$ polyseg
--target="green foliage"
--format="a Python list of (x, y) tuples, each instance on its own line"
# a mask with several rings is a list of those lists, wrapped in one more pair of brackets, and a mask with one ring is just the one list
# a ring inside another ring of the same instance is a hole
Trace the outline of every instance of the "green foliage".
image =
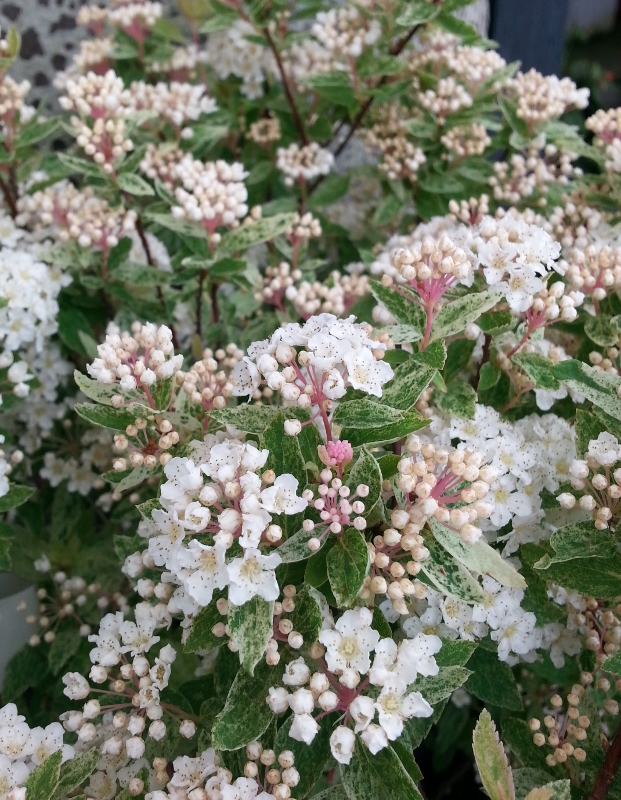
[(231, 604), (229, 608), (228, 623), (230, 630), (231, 639), (238, 649), (240, 661), (243, 667), (250, 675), (254, 675), (254, 669), (265, 653), (267, 644), (273, 633), (273, 602), (268, 602), (258, 597), (254, 597), (242, 606), (235, 606)]
[(491, 800), (514, 800), (515, 792), (512, 773), (502, 744), (499, 740), (496, 728), (488, 711), (483, 710), (476, 725), (473, 738), (473, 748), (475, 758), (483, 786)]
[(327, 574), (331, 589), (339, 607), (348, 607), (353, 604), (361, 588), (368, 569), (369, 561), (369, 556), (366, 543), (362, 534), (354, 528), (347, 528), (336, 540), (327, 557)]

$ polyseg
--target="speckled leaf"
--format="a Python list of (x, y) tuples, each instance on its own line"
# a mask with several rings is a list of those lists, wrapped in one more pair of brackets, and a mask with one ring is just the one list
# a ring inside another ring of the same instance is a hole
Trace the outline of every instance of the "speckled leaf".
[(616, 548), (608, 530), (599, 531), (591, 520), (565, 526), (556, 530), (552, 535), (550, 543), (555, 553), (552, 557), (545, 555), (533, 566), (537, 569), (548, 569), (552, 564), (591, 557), (592, 558), (607, 559), (615, 555)]
[(35, 488), (25, 485), (10, 483), (8, 492), (1, 497), (0, 498), (0, 512), (4, 512), (17, 507), (26, 502), (35, 492)]
[(399, 293), (395, 288), (385, 287), (378, 280), (372, 280), (369, 282), (371, 291), (376, 299), (385, 306), (398, 323), (411, 326), (420, 333), (421, 339), (425, 323), (425, 315), (423, 309), (413, 299), (409, 299), (404, 295), (408, 292)]
[(552, 361), (539, 354), (533, 353), (520, 354), (513, 355), (513, 361), (523, 370), (533, 383), (534, 387), (550, 391), (554, 391), (560, 389), (560, 382), (555, 376), (552, 370), (554, 365)]
[(241, 606), (229, 605), (228, 621), (231, 637), (238, 650), (240, 662), (248, 674), (253, 675), (257, 664), (262, 658), (266, 650), (267, 644), (273, 633), (273, 603), (256, 596)]
[(327, 572), (330, 586), (340, 608), (352, 606), (362, 586), (368, 569), (369, 555), (366, 542), (362, 534), (354, 528), (347, 528), (343, 534), (337, 538), (336, 542), (328, 554), (327, 559)]
[(295, 608), (288, 617), (293, 622), (293, 629), (301, 634), (304, 639), (305, 645), (309, 646), (316, 641), (322, 626), (322, 614), (320, 602), (321, 596), (319, 592), (309, 584), (305, 584), (297, 593), (294, 598)]
[(55, 794), (59, 781), (62, 756), (62, 752), (58, 750), (50, 756), (41, 764), (32, 771), (24, 784), (27, 792), (28, 800), (50, 800)]
[(227, 596), (225, 591), (216, 591), (210, 604), (202, 609), (194, 616), (191, 629), (183, 648), (185, 652), (192, 653), (215, 648), (220, 646), (227, 641), (226, 637), (216, 637), (212, 632), (212, 628), (219, 622), (227, 622), (226, 617), (222, 616), (217, 608), (216, 603), (219, 598)]
[(216, 252), (217, 256), (231, 255), (238, 251), (244, 250), (254, 245), (273, 239), (283, 233), (295, 223), (296, 215), (292, 213), (282, 213), (269, 217), (265, 217), (256, 221), (240, 227), (228, 233), (224, 234)]
[(617, 394), (617, 389), (621, 384), (621, 378), (603, 371), (599, 371), (577, 360), (568, 360), (559, 363), (553, 367), (554, 376), (574, 391), (581, 394), (616, 420), (621, 420), (621, 399)]
[(77, 403), (74, 408), (77, 414), (84, 419), (95, 425), (107, 428), (125, 433), (127, 426), (134, 423), (136, 416), (124, 409), (118, 409), (107, 406), (96, 405), (88, 403)]
[(360, 738), (356, 737), (354, 753), (350, 765), (342, 768), (342, 782), (348, 800), (376, 800), (383, 798), (394, 800), (423, 800), (419, 790), (393, 749), (389, 746), (379, 751), (376, 755), (372, 755), (368, 749), (362, 745)]
[(463, 331), (467, 325), (477, 320), (481, 314), (489, 310), (503, 298), (502, 293), (485, 291), (478, 294), (467, 295), (444, 306), (438, 314), (433, 323), (431, 333), (431, 341), (447, 338)]
[[(386, 425), (367, 429), (358, 429), (344, 426), (340, 434), (340, 438), (348, 440), (355, 448), (366, 444), (370, 447), (388, 444), (403, 438), (409, 434), (429, 425), (429, 419), (423, 416), (415, 410), (401, 412), (399, 420)], [(385, 413), (387, 408), (383, 407)]]
[(426, 536), (425, 545), (430, 550), (430, 555), (422, 564), (421, 572), (433, 583), (435, 587), (445, 592), (451, 596), (469, 603), (483, 602), (484, 594), (480, 585), (461, 564), (457, 561), (431, 536)]
[(436, 368), (423, 364), (406, 362), (395, 369), (393, 378), (384, 386), (381, 401), (381, 405), (404, 411), (411, 410), (424, 391), (436, 375)]
[(427, 677), (421, 676), (409, 687), (411, 690), (420, 692), (430, 705), (434, 705), (441, 702), (449, 697), (457, 689), (464, 685), (471, 674), (470, 670), (462, 666), (452, 666), (442, 667), (437, 675)]
[(54, 796), (56, 798), (64, 797), (82, 784), (93, 772), (100, 757), (100, 752), (96, 747), (85, 752), (76, 754), (74, 758), (61, 765), (60, 772), (60, 778)]
[(496, 728), (488, 711), (484, 709), (481, 713), (473, 734), (473, 749), (481, 780), (490, 800), (515, 800), (515, 792), (512, 774), (503, 746), (499, 739)]
[(429, 518), (429, 524), (436, 540), (453, 556), (468, 569), (481, 575), (488, 575), (496, 580), (500, 584), (509, 588), (522, 589), (526, 588), (526, 581), (509, 562), (503, 559), (498, 551), (494, 550), (485, 540), (481, 539), (473, 545), (467, 545), (461, 539), (458, 533), (449, 529), (433, 518)]
[(362, 516), (367, 517), (377, 502), (381, 494), (382, 476), (380, 468), (378, 463), (374, 456), (364, 447), (362, 447), (360, 453), (351, 470), (347, 478), (347, 485), (351, 491), (351, 496), (355, 493), (359, 484), (366, 484), (369, 488), (369, 493), (367, 497), (360, 498), (364, 504), (365, 508)]

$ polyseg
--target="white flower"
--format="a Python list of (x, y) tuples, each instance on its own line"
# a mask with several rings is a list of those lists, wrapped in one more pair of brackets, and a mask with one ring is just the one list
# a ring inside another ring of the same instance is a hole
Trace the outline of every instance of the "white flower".
[(513, 311), (518, 313), (526, 311), (532, 304), (534, 295), (542, 289), (544, 285), (542, 280), (537, 276), (532, 268), (525, 265), (514, 266), (511, 272), (508, 281), (501, 282), (496, 285), (497, 289), (504, 292), (510, 307)]
[(492, 484), (489, 493), (483, 500), (493, 505), (493, 510), (490, 516), (491, 523), (498, 528), (507, 524), (514, 515), (521, 516), (528, 516), (532, 510), (532, 504), (530, 498), (522, 491), (517, 490), (517, 481), (511, 474), (505, 474)]
[(175, 787), (185, 789), (189, 791), (205, 781), (206, 777), (216, 772), (215, 759), (215, 753), (212, 748), (208, 748), (198, 758), (192, 758), (188, 756), (179, 756), (173, 762), (173, 775), (169, 783)]
[(90, 687), (88, 682), (81, 674), (73, 672), (63, 675), (62, 680), (65, 685), (63, 692), (69, 699), (76, 700), (80, 700), (86, 698), (90, 692)]
[(305, 744), (310, 745), (314, 739), (319, 730), (319, 726), (315, 719), (309, 714), (294, 714), (293, 719), (289, 734), (292, 738)]
[(349, 764), (352, 758), (355, 741), (355, 733), (349, 728), (341, 725), (336, 728), (331, 735), (330, 740), (330, 746), (332, 754), (336, 761), (342, 764)]
[(520, 609), (516, 609), (511, 614), (506, 616), (501, 627), (491, 633), (491, 638), (498, 643), (498, 658), (502, 661), (506, 661), (511, 653), (526, 654), (536, 645), (535, 636), (536, 616), (531, 612), (525, 612)]
[(595, 459), (599, 465), (606, 467), (610, 467), (620, 460), (621, 448), (617, 439), (611, 434), (607, 432), (601, 432), (596, 440), (590, 440), (586, 457)]
[(351, 668), (361, 673), (367, 673), (370, 667), (370, 653), (375, 647), (379, 640), (379, 633), (371, 628), (372, 614), (366, 607), (353, 610), (346, 611), (337, 622), (334, 630), (323, 630), (319, 635), (319, 641), (327, 647), (326, 660), (330, 671), (343, 670)]
[(300, 513), (307, 507), (308, 503), (305, 499), (297, 496), (297, 492), (299, 484), (298, 480), (291, 474), (284, 474), (277, 477), (272, 485), (262, 491), (260, 495), (260, 501), (262, 506), (266, 511), (278, 514), (283, 513), (288, 515)]
[(413, 717), (430, 717), (433, 713), (433, 709), (418, 691), (406, 695), (407, 685), (402, 679), (396, 676), (391, 676), (385, 682), (375, 705), (378, 715), (379, 722), (390, 740), (396, 740), (403, 732), (404, 720)]
[(362, 741), (373, 755), (377, 754), (379, 751), (388, 746), (388, 741), (386, 733), (382, 727), (373, 723), (372, 723), (359, 735)]
[(230, 582), (229, 593), (229, 600), (235, 605), (242, 605), (256, 595), (258, 595), (267, 601), (276, 600), (280, 592), (274, 571), (281, 562), (281, 557), (276, 553), (272, 553), (266, 556), (262, 555), (258, 549), (249, 548), (244, 551), (243, 558), (234, 559), (229, 565), (228, 569)]
[(365, 729), (373, 719), (375, 715), (375, 702), (370, 696), (360, 695), (352, 701), (349, 707), (350, 714), (355, 723), (355, 732), (357, 733)]
[(394, 372), (389, 364), (381, 360), (377, 360), (369, 349), (365, 348), (346, 354), (343, 360), (347, 367), (349, 381), (354, 388), (378, 397), (382, 397), (382, 385), (392, 379)]
[(210, 603), (215, 589), (223, 589), (228, 583), (228, 575), (225, 556), (226, 552), (222, 545), (217, 544), (212, 547), (202, 544), (194, 538), (185, 549), (178, 550), (177, 561), (180, 567), (187, 570), (187, 576), (184, 580), (184, 585), (191, 597), (204, 607)]

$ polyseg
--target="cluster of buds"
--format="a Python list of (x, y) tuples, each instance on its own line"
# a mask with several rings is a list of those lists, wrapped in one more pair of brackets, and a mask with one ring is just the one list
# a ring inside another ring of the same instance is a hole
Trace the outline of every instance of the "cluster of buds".
[(350, 275), (334, 271), (328, 280), (311, 282), (303, 281), (298, 285), (293, 285), (286, 289), (285, 295), (303, 318), (308, 319), (311, 315), (324, 312), (332, 313), (338, 316), (345, 316), (357, 300), (369, 293), (368, 275), (359, 273), (354, 273)]
[(589, 360), (594, 369), (600, 371), (605, 372), (617, 376), (621, 373), (621, 363), (619, 358), (621, 351), (618, 346), (605, 348), (605, 356), (596, 351), (589, 353)]
[[(80, 76), (92, 72), (99, 75), (103, 75), (110, 69), (109, 54), (113, 47), (113, 41), (110, 37), (102, 36), (101, 38), (91, 39), (86, 39), (80, 42), (79, 50), (73, 57), (71, 64), (67, 70), (57, 73), (54, 79), (54, 86), (64, 92), (70, 79), (74, 81)], [(94, 10), (95, 7), (82, 6), (79, 12)]]
[(555, 75), (544, 76), (533, 68), (526, 73), (518, 72), (515, 78), (508, 81), (506, 86), (508, 94), (517, 99), (517, 115), (527, 123), (530, 129), (541, 123), (557, 118), (568, 111), (574, 109), (583, 109), (588, 105), (589, 89), (585, 88), (579, 89), (571, 79), (565, 77), (560, 79)]
[(262, 789), (265, 794), (272, 797), (276, 800), (294, 800), (291, 795), (291, 789), (299, 784), (300, 776), (295, 766), (295, 757), (292, 751), (284, 750), (277, 756), (273, 749), (264, 749), (260, 742), (256, 741), (246, 746), (246, 755), (248, 759), (244, 766), (243, 772), (246, 778), (256, 780), (258, 786), (257, 793)]
[(564, 248), (579, 247), (584, 247), (588, 245), (590, 232), (595, 231), (601, 224), (605, 215), (599, 210), (587, 204), (584, 194), (580, 192), (572, 192), (564, 197), (562, 206), (556, 206), (544, 224), (555, 238)]
[[(108, 385), (117, 384), (122, 392), (141, 391), (146, 399), (150, 408), (156, 408), (149, 388), (158, 381), (164, 381), (172, 377), (182, 366), (183, 355), (174, 355), (172, 331), (164, 325), (157, 327), (150, 323), (133, 322), (130, 332), (114, 329), (106, 335), (106, 341), (97, 348), (98, 357), (86, 367), (90, 375), (100, 383)], [(112, 396), (112, 405), (117, 408), (125, 404), (125, 398), (121, 394)]]
[(9, 147), (14, 133), (16, 122), (16, 117), (24, 108), (24, 99), (30, 90), (31, 84), (26, 80), (19, 82), (19, 83), (9, 76), (2, 76), (0, 79), (0, 121), (3, 125), (5, 129), (6, 141), (6, 146)]
[(449, 201), (449, 218), (454, 222), (461, 222), (470, 226), (477, 225), (489, 212), (489, 195), (483, 194), (478, 198), (473, 197), (468, 200), (462, 200), (458, 202), (453, 199)]
[(316, 39), (330, 52), (343, 57), (348, 61), (359, 57), (365, 48), (374, 44), (379, 38), (382, 32), (380, 22), (369, 15), (363, 13), (357, 5), (352, 4), (339, 8), (333, 8), (325, 12), (319, 12), (311, 30)]
[[(69, 621), (76, 626), (81, 637), (86, 637), (91, 634), (91, 626), (84, 619), (92, 617), (95, 608), (102, 613), (111, 607), (122, 610), (128, 610), (127, 598), (119, 592), (109, 594), (97, 583), (87, 584), (81, 576), (69, 577), (62, 570), (51, 574), (51, 565), (47, 557), (43, 556), (33, 562), (35, 569), (41, 573), (48, 573), (51, 583), (47, 588), (42, 587), (37, 590), (38, 607), (37, 614), (29, 614), (24, 618), (27, 625), (38, 626), (39, 632), (30, 636), (29, 643), (30, 647), (36, 647), (43, 641), (49, 645), (56, 637), (59, 626), (64, 625)], [(16, 610), (26, 610), (25, 603)]]
[(170, 82), (159, 82), (155, 85), (146, 83), (142, 80), (131, 83), (129, 90), (130, 98), (128, 107), (130, 111), (149, 111), (171, 123), (181, 137), (190, 139), (193, 133), (191, 128), (181, 128), (188, 121), (197, 121), (201, 115), (213, 113), (217, 108), (215, 100), (207, 95), (205, 84), (195, 84), (174, 81)]
[(442, 125), (450, 114), (454, 114), (473, 105), (473, 98), (468, 90), (452, 76), (439, 79), (436, 89), (428, 89), (419, 93), (418, 101), (422, 107), (431, 113), (437, 118), (438, 124)]
[(557, 498), (561, 506), (568, 509), (574, 508), (576, 504), (584, 511), (592, 513), (596, 529), (602, 530), (616, 529), (621, 512), (619, 501), (621, 497), (621, 467), (614, 468), (621, 459), (621, 447), (617, 439), (610, 433), (601, 432), (597, 440), (591, 440), (584, 460), (577, 459), (572, 462), (569, 471), (571, 485), (576, 491), (584, 493), (577, 502), (574, 494), (562, 493)]
[(235, 228), (248, 212), (247, 191), (244, 181), (248, 174), (242, 164), (235, 162), (230, 164), (222, 160), (204, 163), (193, 159), (192, 155), (187, 155), (176, 165), (175, 174), (182, 185), (176, 189), (175, 196), (179, 205), (171, 207), (173, 216), (202, 224), (209, 234), (211, 244), (218, 244), (219, 234), (214, 233), (217, 227), (224, 226)]
[(473, 123), (467, 126), (457, 126), (447, 131), (441, 138), (441, 142), (447, 150), (446, 158), (452, 161), (456, 159), (461, 159), (476, 155), (482, 155), (490, 144), (491, 140), (483, 124)]
[(81, 75), (73, 79), (68, 79), (65, 88), (66, 94), (58, 99), (62, 110), (75, 112), (82, 117), (87, 117), (95, 119), (104, 118), (109, 118), (122, 114), (130, 104), (130, 98), (129, 91), (125, 89), (122, 78), (111, 69), (101, 76), (90, 70), (86, 75)]
[(179, 370), (176, 374), (176, 381), (183, 389), (192, 405), (201, 406), (208, 412), (212, 409), (223, 409), (226, 405), (227, 399), (231, 394), (231, 389), (228, 377), (230, 372), (239, 361), (243, 358), (244, 352), (231, 342), (226, 348), (214, 351), (209, 348), (205, 349), (201, 360), (194, 363), (188, 371)]
[(185, 153), (174, 143), (168, 143), (157, 145), (148, 142), (144, 156), (140, 163), (140, 169), (146, 176), (153, 180), (158, 180), (162, 182), (166, 188), (172, 191), (177, 180), (177, 175), (176, 168), (183, 158)]
[[(366, 509), (362, 499), (369, 495), (369, 487), (364, 484), (359, 484), (353, 494), (348, 486), (344, 485), (342, 479), (334, 476), (331, 468), (327, 467), (320, 474), (321, 483), (316, 487), (317, 497), (312, 489), (305, 489), (301, 496), (318, 511), (322, 522), (318, 523), (306, 518), (303, 523), (304, 532), (317, 534), (308, 540), (308, 547), (313, 553), (320, 549), (323, 540), (331, 533), (337, 535), (341, 534), (346, 527), (352, 526), (358, 530), (365, 530), (366, 521), (362, 515)], [(353, 452), (348, 442), (330, 442), (327, 447), (327, 455), (337, 453), (339, 472), (343, 471), (341, 465), (353, 456)]]
[(139, 417), (126, 427), (125, 434), (115, 434), (114, 439), (114, 450), (120, 454), (127, 454), (113, 460), (113, 469), (117, 472), (123, 472), (129, 469), (141, 467), (153, 468), (159, 464), (164, 467), (173, 456), (167, 451), (179, 443), (180, 439), (178, 432), (174, 430), (172, 423), (164, 415), (156, 414), (151, 420)]
[(190, 79), (195, 79), (197, 74), (197, 69), (200, 64), (205, 64), (208, 59), (208, 55), (205, 50), (201, 50), (200, 46), (194, 43), (191, 43), (187, 45), (175, 48), (170, 58), (162, 62), (152, 62), (147, 66), (147, 71), (151, 73), (163, 73), (172, 81), (186, 82)]
[[(413, 244), (411, 248), (400, 248), (394, 252), (392, 260), (394, 267), (400, 275), (413, 289), (413, 298), (424, 308), (427, 318), (426, 328), (422, 342), (422, 349), (426, 347), (430, 337), (432, 324), (440, 309), (440, 301), (446, 292), (471, 274), (473, 267), (463, 250), (455, 245), (448, 236), (443, 236), (438, 243), (429, 237)], [(382, 285), (393, 286), (393, 278), (386, 273), (382, 278)], [(400, 292), (398, 285), (394, 290)]]
[(163, 13), (162, 3), (151, 0), (136, 0), (136, 2), (118, 3), (117, 7), (109, 9), (107, 19), (112, 26), (121, 30), (139, 43), (143, 43), (151, 30)]
[(117, 245), (121, 237), (134, 229), (137, 216), (135, 211), (126, 209), (122, 206), (111, 208), (106, 201), (95, 196), (90, 186), (80, 191), (67, 181), (62, 181), (31, 195), (24, 195), (18, 202), (18, 224), (37, 230), (43, 228), (51, 228), (61, 241), (75, 240), (81, 247), (97, 247), (107, 254), (111, 248)]
[(334, 157), (332, 153), (315, 142), (300, 147), (295, 141), (286, 148), (278, 148), (276, 166), (285, 176), (284, 182), (286, 186), (293, 186), (295, 182), (305, 183), (321, 176), (329, 174), (334, 164)]
[(493, 188), (493, 195), (497, 201), (516, 205), (526, 199), (533, 198), (543, 208), (547, 203), (546, 193), (551, 184), (566, 186), (572, 177), (582, 175), (582, 170), (572, 165), (578, 155), (551, 144), (545, 145), (543, 157), (537, 144), (532, 144), (526, 155), (514, 152), (509, 162), (497, 162), (493, 165), (494, 175), (489, 178), (489, 183)]
[(546, 763), (551, 767), (566, 763), (571, 757), (580, 764), (586, 760), (587, 755), (584, 749), (578, 745), (587, 739), (587, 730), (590, 725), (590, 720), (588, 716), (580, 713), (580, 702), (585, 690), (583, 686), (575, 683), (567, 697), (567, 710), (563, 714), (563, 698), (557, 694), (551, 696), (550, 703), (553, 713), (544, 715), (543, 724), (546, 734), (542, 731), (541, 721), (536, 718), (529, 719), (529, 726), (533, 734), (533, 741), (539, 748), (546, 745), (554, 749), (546, 757)]
[(256, 122), (252, 123), (247, 134), (248, 138), (260, 145), (268, 146), (281, 139), (281, 131), (279, 119), (276, 117), (266, 117)]
[(78, 146), (82, 148), (87, 156), (92, 157), (95, 163), (101, 166), (105, 174), (112, 174), (126, 153), (134, 149), (133, 141), (126, 135), (126, 124), (124, 118), (97, 118), (91, 127), (78, 117), (71, 117), (71, 123)]
[(102, 36), (105, 24), (108, 17), (109, 9), (93, 5), (89, 6), (83, 4), (79, 9), (76, 20), (78, 25), (86, 28), (95, 36)]
[[(22, 360), (14, 361), (13, 351), (5, 350), (0, 354), (0, 371), (8, 368), (5, 376), (0, 377), (0, 405), (2, 405), (2, 395), (12, 394), (19, 398), (23, 399), (29, 395), (31, 386), (26, 382), (33, 379), (34, 375), (29, 372), (28, 363)], [(13, 463), (19, 463), (17, 455)], [(5, 474), (10, 474), (10, 469)], [(4, 454), (0, 458), (4, 458)], [(0, 443), (4, 441), (3, 438)]]
[(606, 157), (605, 167), (607, 171), (621, 173), (621, 108), (604, 110), (600, 109), (585, 121), (585, 127), (595, 133), (594, 145), (602, 149)]
[(322, 234), (321, 222), (309, 212), (302, 215), (296, 212), (294, 220), (291, 226), (285, 232), (293, 247), (298, 247), (303, 243), (308, 241), (312, 238), (319, 238)]
[[(612, 674), (606, 667), (606, 661), (612, 656), (617, 654), (621, 648), (621, 605), (608, 606), (607, 601), (599, 601), (595, 598), (590, 597), (585, 599), (584, 603), (578, 613), (574, 613), (572, 622), (585, 638), (585, 647), (596, 655), (594, 669), (590, 672), (583, 672), (581, 676), (581, 682), (586, 686), (596, 683), (602, 672)], [(610, 713), (617, 715), (618, 707), (613, 705), (604, 709)], [(608, 695), (610, 684), (596, 687)], [(617, 679), (616, 684), (616, 691), (621, 690), (621, 679)]]
[(381, 118), (370, 128), (365, 133), (365, 146), (370, 151), (377, 151), (382, 158), (379, 168), (386, 173), (390, 180), (396, 180), (406, 178), (413, 182), (420, 167), (427, 159), (421, 148), (417, 147), (407, 138), (407, 134), (403, 124), (404, 110), (395, 104), (391, 104), (382, 114)]
[(328, 72), (332, 72), (345, 69), (345, 65), (336, 58), (334, 53), (310, 37), (306, 36), (300, 40), (292, 42), (290, 47), (282, 53), (283, 62), (287, 72), (296, 82), (301, 83), (307, 78)]
[[(497, 72), (506, 67), (506, 62), (496, 51), (477, 47), (462, 45), (460, 38), (439, 29), (432, 29), (421, 36), (420, 41), (421, 46), (412, 51), (408, 58), (411, 71), (415, 74), (420, 71), (440, 76), (452, 75), (457, 77), (467, 87), (469, 92), (474, 94), (483, 82), (489, 82)], [(491, 88), (495, 91), (503, 84), (500, 79)], [(414, 85), (418, 86), (418, 77), (416, 76)]]
[(591, 297), (597, 311), (599, 302), (603, 300), (609, 292), (614, 292), (621, 288), (621, 248), (603, 244), (596, 244), (591, 242), (585, 248), (574, 246), (568, 257), (569, 264), (565, 261), (560, 263), (565, 269), (565, 276), (571, 287)]
[(426, 586), (422, 583), (411, 579), (420, 572), (421, 565), (429, 556), (429, 550), (425, 547), (424, 539), (420, 534), (420, 525), (411, 522), (409, 513), (401, 509), (394, 509), (391, 513), (391, 527), (387, 527), (381, 534), (374, 537), (372, 542), (367, 543), (371, 564), (371, 573), (365, 580), (360, 596), (363, 601), (372, 601), (375, 595), (387, 595), (396, 614), (407, 615), (411, 610), (406, 599), (423, 599), (426, 595)]
[[(436, 448), (432, 443), (422, 444), (418, 436), (410, 435), (405, 444), (412, 455), (399, 460), (397, 486), (409, 497), (409, 511), (399, 511), (399, 522), (412, 533), (420, 533), (429, 518), (433, 517), (439, 522), (458, 533), (465, 544), (473, 544), (481, 538), (482, 532), (474, 523), (479, 519), (488, 519), (494, 507), (483, 499), (488, 496), (491, 485), (497, 477), (496, 472), (491, 466), (483, 464), (485, 456), (480, 452), (463, 449), (449, 452)], [(392, 521), (395, 528), (401, 527)]]

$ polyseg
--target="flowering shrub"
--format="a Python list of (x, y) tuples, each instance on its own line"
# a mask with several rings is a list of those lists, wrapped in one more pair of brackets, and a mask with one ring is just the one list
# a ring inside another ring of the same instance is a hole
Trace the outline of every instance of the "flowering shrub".
[(612, 799), (621, 794), (621, 558), (617, 533), (621, 512), (621, 363), (620, 110), (600, 111), (581, 122), (589, 94), (570, 80), (519, 71), (455, 14), (467, 0), (363, 0), (341, 4), (179, 0), (180, 21), (167, 19), (159, 2), (112, 0), (109, 7), (83, 6), (78, 19), (92, 34), (55, 82), (61, 114), (53, 117), (28, 105), (29, 86), (9, 76), (20, 42), (14, 29), (0, 41), (0, 380), (3, 452), (0, 461), (0, 565), (37, 583), (38, 612), (14, 611), (31, 639), (7, 664), (0, 714), (0, 800), (120, 799), (169, 800), (410, 800), (423, 797), (416, 755), (442, 771), (456, 751), (493, 800)]

